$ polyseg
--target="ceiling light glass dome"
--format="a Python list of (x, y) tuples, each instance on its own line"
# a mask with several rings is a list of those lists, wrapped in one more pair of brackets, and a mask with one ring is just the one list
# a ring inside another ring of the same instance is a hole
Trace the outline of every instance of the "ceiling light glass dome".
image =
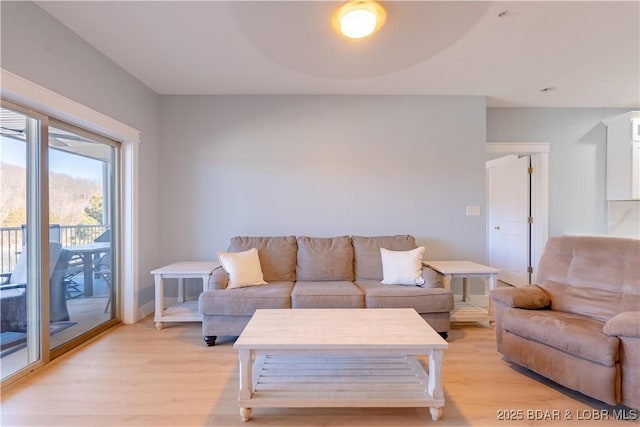
[(334, 16), (334, 26), (339, 33), (349, 38), (363, 38), (368, 36), (379, 30), (384, 23), (386, 16), (384, 9), (378, 3), (371, 1), (352, 1), (340, 7), (336, 12)]

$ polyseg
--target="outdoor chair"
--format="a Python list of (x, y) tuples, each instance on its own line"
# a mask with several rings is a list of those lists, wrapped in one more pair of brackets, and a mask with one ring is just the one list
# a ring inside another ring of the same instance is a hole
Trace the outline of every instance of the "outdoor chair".
[(94, 266), (94, 273), (97, 278), (104, 280), (108, 287), (108, 291), (109, 293), (107, 303), (105, 307), (104, 313), (107, 313), (111, 303), (112, 297), (111, 268), (111, 257), (110, 252), (108, 252), (101, 256), (96, 262)]
[(110, 229), (108, 229), (105, 231), (99, 236), (95, 239), (94, 238), (94, 242), (109, 242), (111, 241), (110, 234)]
[[(1, 322), (0, 331), (21, 331), (26, 329), (27, 323), (27, 303), (26, 299), (27, 285), (27, 257), (26, 246), (18, 258), (14, 269), (9, 275), (3, 275), (9, 279), (0, 285), (0, 312)], [(63, 249), (59, 242), (49, 242), (50, 261), (49, 265), (50, 277), (50, 322), (69, 321), (69, 315), (67, 306), (65, 285), (63, 280), (68, 263), (71, 256), (70, 252)]]
[[(60, 224), (49, 224), (49, 242), (56, 242), (61, 243), (61, 228)], [(21, 224), (22, 234), (22, 240), (24, 246), (27, 242), (27, 232), (28, 228), (26, 224)]]
[(65, 285), (67, 299), (71, 299), (80, 297), (84, 295), (84, 291), (81, 287), (80, 283), (76, 280), (79, 275), (83, 275), (84, 264), (82, 258), (76, 255), (77, 256), (71, 256), (66, 269), (63, 280)]
[[(94, 264), (94, 272), (97, 278), (104, 280), (107, 283), (109, 294), (106, 306), (104, 312), (107, 313), (111, 303), (112, 298), (111, 267), (111, 255), (109, 251), (100, 257)], [(94, 242), (111, 242), (111, 236), (110, 229), (108, 229), (95, 239)]]

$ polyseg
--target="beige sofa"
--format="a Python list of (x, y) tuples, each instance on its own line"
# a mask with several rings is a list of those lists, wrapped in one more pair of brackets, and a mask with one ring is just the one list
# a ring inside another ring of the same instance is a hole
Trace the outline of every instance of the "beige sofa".
[(640, 410), (640, 240), (602, 237), (578, 237), (564, 236), (549, 239), (539, 265), (536, 284), (522, 288), (498, 288), (490, 293), (495, 308), (497, 349), (509, 360), (547, 377), (564, 386), (611, 405), (621, 404)]
[(208, 290), (199, 296), (199, 310), (203, 317), (202, 327), (204, 339), (208, 346), (214, 345), (217, 336), (239, 336), (256, 309), (311, 308), (413, 308), (438, 332), (446, 338), (449, 327), (449, 315), (453, 307), (453, 297), (450, 291), (444, 289), (440, 277), (431, 269), (424, 267), (422, 275), (426, 283), (422, 286), (384, 285), (380, 283), (383, 277), (380, 248), (398, 251), (412, 250), (417, 247), (414, 237), (407, 235), (374, 237), (344, 236), (332, 238), (322, 238), (286, 236), (278, 237), (233, 237), (228, 252), (239, 252), (257, 248), (260, 262), (266, 285), (231, 288), (227, 288), (229, 275), (222, 267), (213, 271)]

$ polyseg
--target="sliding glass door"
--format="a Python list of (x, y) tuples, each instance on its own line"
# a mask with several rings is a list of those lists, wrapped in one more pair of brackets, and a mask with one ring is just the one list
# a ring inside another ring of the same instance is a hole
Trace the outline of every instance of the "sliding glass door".
[(1, 281), (0, 288), (1, 343), (0, 358), (3, 380), (39, 363), (45, 363), (117, 322), (118, 301), (118, 143), (98, 135), (3, 101), (0, 117), (0, 195), (2, 203), (0, 210)]
[(51, 230), (55, 230), (61, 246), (60, 258), (66, 266), (60, 289), (51, 289), (52, 303), (50, 349), (56, 348), (115, 317), (115, 295), (117, 275), (111, 274), (114, 270), (114, 243), (112, 230), (115, 223), (115, 178), (117, 145), (113, 141), (53, 119), (49, 123), (48, 133), (49, 159), (49, 219)]

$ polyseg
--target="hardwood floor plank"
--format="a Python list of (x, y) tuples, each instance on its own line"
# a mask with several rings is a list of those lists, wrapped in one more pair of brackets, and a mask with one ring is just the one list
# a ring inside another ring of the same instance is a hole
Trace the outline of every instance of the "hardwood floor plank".
[[(232, 348), (233, 338), (220, 337), (215, 347), (206, 347), (202, 340), (200, 324), (195, 323), (173, 324), (158, 332), (150, 317), (134, 325), (121, 325), (55, 361), (32, 375), (2, 390), (0, 424), (6, 426), (244, 426), (238, 414), (238, 377), (237, 354)], [(543, 378), (507, 363), (495, 349), (494, 330), (479, 324), (455, 324), (449, 334), (449, 348), (445, 353), (443, 364), (445, 406), (442, 419), (433, 422), (427, 408), (255, 408), (250, 422), (251, 426), (391, 426), (583, 426), (638, 425), (638, 421), (616, 421), (611, 407), (558, 386)], [(608, 419), (587, 419), (603, 410), (607, 411)], [(428, 359), (422, 356), (419, 362), (426, 366)], [(498, 419), (501, 414), (509, 417), (517, 419)], [(557, 410), (558, 419), (549, 419), (553, 414)]]

